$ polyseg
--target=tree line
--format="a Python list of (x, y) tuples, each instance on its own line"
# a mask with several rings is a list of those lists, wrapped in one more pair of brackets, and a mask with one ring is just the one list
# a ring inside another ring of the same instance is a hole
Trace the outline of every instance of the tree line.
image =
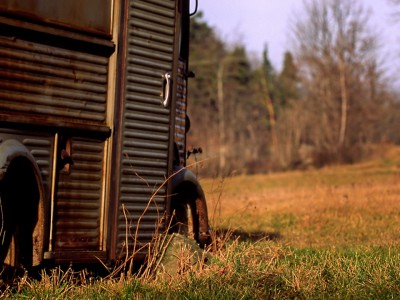
[(192, 126), (187, 140), (188, 148), (201, 146), (203, 154), (194, 158), (203, 162), (197, 165), (198, 171), (208, 176), (225, 176), (233, 173), (244, 174), (260, 173), (299, 168), (318, 167), (333, 163), (353, 163), (368, 156), (374, 145), (381, 143), (400, 143), (400, 105), (399, 96), (382, 66), (379, 49), (379, 36), (373, 31), (368, 22), (369, 14), (358, 1), (338, 0), (319, 1), (313, 0), (304, 3), (304, 11), (294, 23), (292, 40), (293, 48), (285, 53), (281, 70), (277, 71), (269, 59), (267, 46), (258, 62), (249, 56), (243, 44), (230, 45), (219, 38), (214, 29), (207, 24), (200, 13), (193, 18), (191, 24), (190, 69), (196, 72), (196, 78), (189, 81), (189, 114)]

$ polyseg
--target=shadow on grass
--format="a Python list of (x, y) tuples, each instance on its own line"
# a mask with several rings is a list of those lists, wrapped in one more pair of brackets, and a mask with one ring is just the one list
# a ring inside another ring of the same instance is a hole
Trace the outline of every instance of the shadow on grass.
[(282, 235), (278, 232), (273, 232), (255, 231), (249, 232), (237, 229), (237, 230), (228, 229), (224, 228), (217, 228), (216, 231), (217, 236), (225, 236), (229, 237), (229, 239), (233, 240), (238, 239), (241, 241), (246, 241), (255, 242), (261, 240), (271, 240), (273, 241), (278, 240), (282, 238)]

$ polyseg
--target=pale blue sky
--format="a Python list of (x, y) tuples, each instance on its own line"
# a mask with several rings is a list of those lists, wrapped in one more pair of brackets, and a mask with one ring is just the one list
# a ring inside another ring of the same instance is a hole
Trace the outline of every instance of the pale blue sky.
[[(216, 29), (221, 38), (231, 43), (242, 42), (250, 53), (256, 53), (259, 57), (266, 42), (268, 45), (270, 58), (275, 68), (280, 69), (282, 64), (283, 54), (286, 49), (290, 49), (288, 36), (290, 32), (290, 26), (291, 20), (295, 17), (295, 13), (301, 11), (303, 4), (303, 0), (199, 0), (199, 10), (203, 11), (204, 17), (208, 24)], [(380, 34), (384, 48), (381, 53), (382, 57), (392, 58), (391, 63), (393, 63), (393, 59), (397, 59), (397, 67), (400, 67), (400, 30), (396, 30), (396, 26), (393, 21), (390, 21), (392, 7), (388, 4), (388, 0), (360, 0), (360, 3), (367, 9), (371, 9), (371, 26)]]

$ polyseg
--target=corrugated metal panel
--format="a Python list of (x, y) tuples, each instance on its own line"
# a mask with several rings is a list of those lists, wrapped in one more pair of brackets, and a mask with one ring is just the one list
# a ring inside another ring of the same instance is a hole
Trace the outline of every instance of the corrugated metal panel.
[(100, 226), (102, 195), (102, 182), (104, 150), (104, 142), (95, 140), (75, 138), (71, 140), (71, 156), (73, 163), (68, 173), (61, 171), (59, 175), (57, 197), (55, 205), (55, 250), (73, 249), (92, 250), (99, 250), (100, 244)]
[(11, 111), (19, 113), (30, 113), (48, 116), (56, 121), (59, 117), (85, 122), (104, 124), (106, 119), (106, 105), (107, 71), (108, 58), (34, 43), (22, 40), (0, 37), (0, 110)]
[[(159, 225), (159, 221), (165, 210), (166, 186), (161, 187), (167, 176), (170, 127), (170, 110), (161, 105), (161, 95), (163, 88), (162, 76), (173, 68), (173, 62), (175, 14), (176, 1), (148, 1), (130, 0), (128, 37), (126, 75), (123, 108), (122, 149), (121, 157), (120, 204), (118, 218), (118, 247), (120, 251), (126, 240), (127, 225), (129, 230), (128, 246), (131, 251), (134, 243), (138, 247), (150, 241)], [(137, 229), (138, 235), (134, 236)]]
[(186, 77), (187, 69), (186, 65), (183, 61), (179, 60), (178, 73), (177, 92), (176, 103), (175, 126), (175, 142), (178, 148), (180, 165), (184, 166), (186, 162), (186, 121), (187, 99), (187, 81)]
[(28, 148), (35, 159), (37, 164), (40, 169), (40, 171), (47, 196), (49, 196), (50, 183), (51, 177), (52, 162), (53, 144), (53, 137), (48, 134), (44, 133), (41, 135), (34, 135), (26, 136), (22, 139), (22, 143)]
[(2, 0), (0, 3), (0, 10), (4, 10), (11, 14), (11, 12), (40, 20), (53, 21), (61, 25), (78, 28), (89, 31), (90, 30), (99, 31), (110, 35), (111, 19), (111, 13), (110, 15), (112, 0), (87, 0), (83, 1), (77, 0), (60, 0), (54, 1), (42, 0), (26, 1)]
[(1, 128), (0, 131), (0, 138), (3, 142), (8, 139), (14, 139), (19, 141), (23, 144), (28, 148), (35, 159), (40, 169), (42, 177), (43, 183), (45, 187), (46, 196), (49, 196), (50, 192), (51, 171), (52, 167), (53, 139), (53, 135), (45, 132), (33, 132), (26, 130), (23, 131), (11, 129)]

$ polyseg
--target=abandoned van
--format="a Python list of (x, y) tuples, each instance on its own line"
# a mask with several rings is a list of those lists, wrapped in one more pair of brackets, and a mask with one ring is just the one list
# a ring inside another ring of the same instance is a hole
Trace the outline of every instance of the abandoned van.
[(186, 168), (186, 135), (190, 122), (186, 114), (188, 78), (194, 74), (188, 70), (190, 14), (197, 8), (197, 1), (181, 0), (31, 0), (1, 0), (0, 5), (0, 251), (0, 261), (7, 266), (36, 266), (48, 261), (56, 263), (84, 263), (117, 261), (122, 253), (137, 253), (134, 259), (142, 259), (157, 232), (191, 232), (198, 243), (204, 245), (210, 238), (206, 203), (203, 191), (194, 174)]

